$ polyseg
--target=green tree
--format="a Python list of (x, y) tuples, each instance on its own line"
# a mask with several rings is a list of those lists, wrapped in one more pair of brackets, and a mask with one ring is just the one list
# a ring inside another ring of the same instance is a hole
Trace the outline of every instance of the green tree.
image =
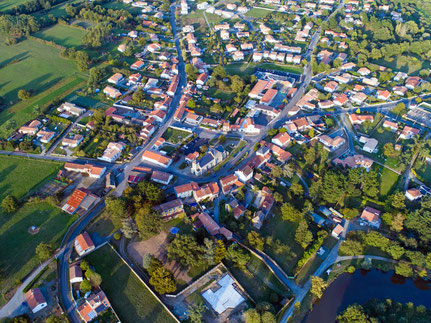
[(91, 283), (88, 280), (84, 279), (85, 280), (81, 281), (80, 285), (80, 289), (84, 294), (90, 291), (91, 291), (92, 287)]
[(154, 211), (149, 207), (143, 207), (137, 211), (135, 219), (137, 228), (142, 238), (146, 239), (150, 237), (159, 233), (161, 229), (162, 221), (160, 214)]
[(401, 116), (405, 114), (406, 112), (406, 107), (404, 103), (398, 103), (391, 111), (393, 114)]
[(323, 296), (323, 292), (327, 287), (327, 283), (321, 278), (317, 276), (312, 276), (311, 279), (311, 285), (310, 292), (313, 296), (314, 298), (319, 299)]
[(233, 262), (238, 268), (243, 269), (244, 269), (246, 265), (250, 259), (250, 254), (236, 244), (229, 246), (227, 250), (227, 259)]
[(41, 242), (36, 248), (36, 255), (41, 262), (50, 258), (53, 252), (53, 248), (51, 244)]
[(358, 211), (357, 209), (353, 209), (345, 208), (342, 210), (342, 214), (343, 214), (345, 219), (347, 220), (351, 220), (357, 217), (358, 215)]
[(262, 323), (261, 318), (261, 316), (255, 308), (251, 308), (244, 312), (246, 323)]
[(90, 61), (89, 57), (87, 53), (82, 51), (78, 51), (75, 58), (77, 63), (78, 70), (82, 72), (86, 72), (88, 69), (90, 62)]
[(259, 250), (263, 250), (265, 242), (265, 239), (256, 231), (252, 231), (248, 233), (247, 240), (250, 246), (254, 248)]
[(339, 315), (337, 317), (337, 322), (340, 323), (370, 323), (372, 322), (368, 316), (364, 311), (363, 306), (356, 304), (350, 306), (344, 311)]
[(396, 193), (390, 196), (389, 199), (390, 200), (393, 207), (397, 209), (405, 209), (406, 205), (405, 204), (405, 196), (403, 192), (396, 192)]
[(112, 221), (116, 229), (117, 228), (118, 229), (122, 227), (122, 220), (126, 218), (127, 216), (127, 210), (126, 199), (122, 198), (109, 197), (105, 199), (106, 208), (106, 212), (110, 215)]
[(16, 198), (15, 197), (11, 195), (7, 195), (2, 201), (1, 206), (2, 210), (6, 213), (13, 213), (17, 211), (18, 207), (18, 202)]
[(284, 203), (281, 207), (281, 211), (283, 220), (293, 222), (298, 222), (302, 217), (303, 216), (301, 211), (297, 210), (291, 203)]
[(161, 267), (156, 270), (152, 274), (150, 279), (150, 283), (155, 289), (159, 294), (163, 294), (170, 293), (174, 292), (176, 289), (176, 285), (175, 280), (172, 273), (167, 269), (163, 267)]
[(410, 277), (413, 275), (413, 271), (409, 264), (405, 262), (400, 262), (395, 265), (395, 273), (402, 276), (406, 277)]
[(304, 219), (300, 221), (295, 234), (295, 240), (299, 245), (300, 243), (301, 247), (305, 249), (310, 244), (313, 239), (313, 235), (312, 234), (309, 230), (307, 221)]
[(214, 262), (217, 264), (221, 262), (226, 256), (226, 249), (225, 245), (222, 240), (217, 240), (215, 245), (215, 249)]
[(333, 204), (339, 202), (344, 195), (345, 187), (345, 180), (344, 176), (333, 171), (328, 171), (324, 176), (323, 183), (321, 191), (322, 198), (326, 201)]
[(302, 185), (298, 183), (292, 183), (291, 187), (290, 185), (290, 190), (294, 195), (298, 196), (302, 196), (304, 193), (304, 189)]
[(184, 234), (176, 236), (174, 240), (168, 245), (167, 250), (168, 254), (168, 258), (176, 261), (184, 267), (191, 266), (197, 266), (202, 263), (204, 250), (203, 246), (199, 245), (198, 244), (193, 236)]
[(134, 220), (130, 218), (126, 218), (122, 220), (122, 226), (121, 231), (127, 239), (131, 239), (137, 232), (138, 234), (138, 229), (136, 224)]
[[(100, 286), (102, 282), (102, 278), (100, 274), (96, 273), (97, 272), (87, 270), (86, 275), (87, 278), (90, 282), (93, 287), (98, 287)], [(88, 271), (90, 273), (87, 275)]]
[(196, 303), (198, 304), (193, 305), (189, 305), (188, 310), (188, 316), (191, 322), (194, 323), (199, 323), (203, 322), (203, 314), (205, 313), (206, 309), (205, 305), (201, 302)]
[(383, 147), (384, 155), (387, 157), (393, 158), (397, 158), (400, 156), (401, 152), (394, 149), (394, 145), (391, 143), (386, 143)]
[(148, 270), (149, 266), (150, 268), (152, 258), (153, 258), (151, 254), (147, 253), (145, 253), (143, 257), (142, 265), (145, 270)]
[(19, 99), (25, 101), (23, 100), (28, 100), (31, 96), (31, 92), (28, 91), (23, 89), (20, 89), (18, 92), (18, 97)]
[(104, 73), (103, 72), (101, 69), (94, 67), (89, 70), (89, 77), (87, 83), (87, 85), (91, 87), (95, 87), (102, 81)]
[(52, 315), (48, 317), (45, 321), (45, 323), (68, 323), (69, 321), (66, 315), (62, 314), (64, 315), (58, 316), (56, 316)]

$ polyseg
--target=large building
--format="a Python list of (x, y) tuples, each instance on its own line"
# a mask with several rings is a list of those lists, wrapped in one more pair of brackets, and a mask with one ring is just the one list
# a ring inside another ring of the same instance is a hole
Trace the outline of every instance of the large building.
[(197, 161), (193, 161), (191, 171), (194, 175), (199, 176), (206, 173), (211, 169), (222, 162), (228, 156), (228, 152), (221, 146), (218, 146), (209, 150), (202, 158)]

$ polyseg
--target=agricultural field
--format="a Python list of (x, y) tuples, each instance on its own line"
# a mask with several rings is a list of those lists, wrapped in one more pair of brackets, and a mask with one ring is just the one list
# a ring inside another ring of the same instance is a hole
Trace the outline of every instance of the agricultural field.
[(19, 199), (23, 198), (28, 193), (35, 191), (48, 181), (53, 178), (58, 171), (62, 166), (62, 164), (55, 162), (31, 159), (19, 157), (0, 155), (0, 201), (7, 195), (12, 195)]
[(101, 275), (103, 280), (101, 286), (102, 289), (106, 294), (114, 309), (122, 322), (128, 323), (141, 322), (152, 322), (159, 323), (174, 322), (174, 320), (164, 308), (128, 267), (122, 261), (118, 255), (112, 250), (110, 246), (105, 246), (85, 258), (94, 266), (96, 271)]
[(5, 12), (9, 11), (15, 7), (16, 7), (27, 2), (29, 2), (29, 0), (2, 0), (0, 3), (0, 12)]
[(85, 34), (85, 30), (76, 27), (72, 27), (65, 25), (57, 24), (53, 26), (37, 33), (34, 36), (48, 41), (52, 41), (57, 44), (62, 46), (69, 47), (80, 47), (82, 38)]
[[(16, 283), (20, 281), (28, 275), (40, 262), (35, 253), (35, 249), (41, 242), (48, 243), (52, 243), (54, 249), (59, 247), (62, 239), (68, 228), (76, 219), (76, 216), (73, 217), (65, 214), (58, 208), (46, 202), (24, 204), (15, 214), (9, 215), (2, 214), (0, 218), (0, 243), (2, 247), (2, 251), (0, 254), (0, 274), (2, 278), (1, 292), (5, 293), (12, 289)], [(27, 173), (26, 181), (23, 176), (19, 182), (24, 187), (24, 183), (31, 182), (31, 177), (37, 176), (39, 169), (32, 168), (31, 176)], [(38, 232), (33, 234), (28, 231), (33, 226), (38, 227)], [(4, 302), (3, 298), (0, 302), (0, 304)], [(19, 254), (19, 258), (15, 256)]]
[(63, 98), (81, 87), (84, 81), (82, 78), (73, 76), (59, 82), (47, 90), (33, 97), (28, 100), (19, 102), (1, 113), (0, 114), (0, 138), (6, 138), (14, 129), (8, 129), (6, 122), (12, 122), (16, 123), (16, 127), (18, 127), (34, 118), (34, 107), (36, 106), (40, 107), (40, 111), (44, 111), (50, 103), (54, 100)]
[[(21, 89), (32, 91), (35, 95), (46, 90), (77, 71), (76, 65), (73, 61), (61, 58), (59, 54), (60, 50), (50, 46), (29, 39), (22, 41), (11, 47), (6, 46), (3, 38), (0, 38), (0, 78), (5, 81), (0, 82), (0, 96), (4, 98), (5, 103), (10, 106), (18, 101), (17, 92)], [(4, 110), (0, 115), (0, 124), (6, 121), (4, 115)]]

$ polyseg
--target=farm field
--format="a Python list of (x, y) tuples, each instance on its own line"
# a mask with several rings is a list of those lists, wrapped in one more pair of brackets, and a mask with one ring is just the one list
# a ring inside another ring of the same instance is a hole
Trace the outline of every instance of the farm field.
[(0, 3), (0, 12), (5, 12), (9, 11), (15, 7), (16, 7), (29, 1), (30, 0), (2, 0)]
[[(40, 262), (35, 254), (35, 249), (41, 242), (48, 243), (52, 243), (54, 249), (58, 248), (65, 233), (70, 225), (74, 222), (76, 218), (65, 214), (60, 209), (45, 202), (26, 204), (18, 210), (15, 214), (7, 215), (2, 214), (0, 218), (0, 243), (2, 247), (2, 251), (0, 254), (0, 272), (2, 279), (1, 292), (5, 293), (14, 287), (14, 284), (28, 275)], [(28, 231), (31, 226), (35, 226), (40, 229), (36, 234), (32, 235)], [(27, 181), (23, 177), (19, 183), (26, 183), (32, 176), (27, 175)], [(38, 174), (34, 167), (32, 174)], [(4, 302), (3, 298), (0, 303)], [(19, 254), (19, 258), (15, 256)]]
[(85, 35), (85, 31), (79, 28), (72, 27), (60, 24), (56, 24), (56, 25), (34, 34), (34, 36), (48, 41), (52, 41), (59, 45), (67, 47), (72, 47), (70, 46), (78, 47), (81, 45), (81, 41), (84, 35)]
[(116, 253), (107, 245), (87, 256), (86, 259), (94, 266), (96, 271), (101, 275), (103, 280), (101, 286), (102, 289), (106, 294), (114, 309), (122, 322), (128, 323), (141, 322), (150, 322), (159, 323), (174, 322), (174, 320), (164, 308), (128, 267), (122, 261)]
[(29, 99), (29, 100), (20, 102), (0, 113), (0, 137), (6, 137), (14, 129), (7, 129), (6, 124), (9, 120), (16, 122), (16, 126), (18, 127), (32, 119), (34, 106), (38, 106), (42, 112), (54, 99), (61, 99), (81, 87), (81, 83), (85, 81), (81, 78), (73, 76), (59, 82), (49, 89), (36, 96)]
[[(0, 82), (0, 94), (5, 100), (6, 104), (11, 105), (18, 101), (17, 94), (20, 89), (32, 91), (37, 94), (49, 88), (70, 75), (78, 71), (76, 65), (73, 61), (61, 58), (59, 54), (60, 50), (33, 40), (28, 39), (10, 47), (6, 46), (3, 38), (0, 38), (0, 78), (5, 81)], [(0, 120), (3, 118), (0, 113)], [(27, 77), (20, 77), (23, 75)]]
[(23, 158), (25, 157), (19, 157), (0, 155), (0, 201), (7, 195), (13, 195), (18, 199), (22, 198), (28, 193), (34, 191), (49, 179), (53, 177), (58, 171), (63, 164), (54, 162)]

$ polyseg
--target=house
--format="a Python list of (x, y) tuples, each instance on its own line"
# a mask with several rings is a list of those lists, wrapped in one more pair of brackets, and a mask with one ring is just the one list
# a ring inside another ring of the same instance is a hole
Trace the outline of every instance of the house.
[(377, 99), (381, 100), (386, 101), (390, 98), (391, 94), (389, 91), (385, 90), (378, 90), (376, 94)]
[(191, 197), (193, 194), (193, 192), (199, 189), (199, 185), (195, 182), (191, 182), (185, 184), (174, 187), (174, 190), (177, 198), (182, 198)]
[(29, 290), (24, 294), (27, 303), (32, 312), (33, 313), (37, 313), (48, 305), (45, 298), (39, 288), (34, 288)]
[(337, 158), (333, 160), (334, 164), (338, 165), (342, 165), (344, 167), (349, 166), (347, 167), (354, 168), (362, 167), (364, 168), (368, 171), (370, 170), (372, 165), (373, 165), (373, 160), (369, 158), (363, 157), (365, 156), (358, 154), (354, 154), (356, 155), (346, 157), (346, 158), (342, 160), (338, 158)]
[(259, 62), (261, 61), (263, 57), (263, 53), (255, 52), (253, 53), (253, 57), (252, 57), (254, 62)]
[(111, 163), (115, 162), (116, 160), (120, 157), (121, 153), (126, 146), (126, 144), (121, 142), (116, 143), (114, 142), (110, 142), (101, 157), (98, 157), (99, 160), (105, 161)]
[(77, 236), (74, 243), (74, 247), (76, 251), (80, 257), (87, 254), (96, 248), (90, 236), (87, 232), (84, 232)]
[(108, 86), (104, 88), (103, 92), (104, 94), (112, 99), (115, 99), (121, 96), (121, 92), (115, 88), (111, 86)]
[(233, 309), (245, 301), (245, 299), (239, 292), (240, 289), (236, 286), (237, 284), (233, 278), (227, 273), (218, 281), (214, 287), (208, 289), (202, 293), (202, 297), (206, 300), (213, 310), (219, 314), (219, 315), (223, 313), (228, 309)]
[(362, 83), (364, 83), (366, 85), (370, 86), (375, 87), (379, 85), (378, 79), (376, 77), (368, 78), (364, 78), (366, 77), (362, 78)]
[(169, 167), (172, 162), (171, 158), (165, 156), (158, 152), (150, 150), (146, 150), (143, 154), (142, 157), (142, 161), (152, 163), (162, 167), (165, 168)]
[(185, 116), (185, 122), (195, 126), (200, 124), (200, 123), (203, 119), (203, 117), (202, 116), (192, 112), (187, 112)]
[(229, 40), (230, 37), (229, 32), (228, 30), (221, 30), (220, 33), (220, 38), (223, 40)]
[(420, 190), (416, 188), (410, 188), (412, 189), (408, 189), (405, 193), (406, 198), (410, 201), (414, 201), (418, 199), (422, 198), (423, 195), (422, 194)]
[(249, 93), (249, 97), (255, 99), (261, 99), (262, 97), (262, 92), (268, 88), (270, 84), (270, 81), (262, 80), (258, 80), (257, 82)]
[(65, 117), (64, 115), (68, 116), (65, 118), (67, 118), (71, 115), (77, 117), (83, 114), (86, 110), (87, 109), (78, 106), (72, 103), (66, 102), (65, 102), (57, 108), (57, 112), (58, 111), (62, 114), (59, 116)]
[(193, 161), (192, 164), (191, 171), (194, 175), (199, 176), (206, 173), (212, 168), (224, 161), (224, 160), (229, 154), (222, 146), (218, 146), (209, 150), (201, 159)]
[(281, 132), (272, 138), (271, 142), (275, 144), (280, 147), (284, 148), (288, 146), (290, 144), (291, 140), (291, 139), (290, 135), (286, 132)]
[(47, 143), (53, 139), (56, 133), (52, 131), (48, 131), (42, 130), (37, 133), (37, 138), (39, 138), (40, 142), (43, 143)]
[(196, 151), (193, 153), (188, 154), (185, 158), (185, 161), (188, 163), (190, 163), (197, 159), (199, 157), (199, 153)]
[(153, 208), (153, 209), (161, 214), (163, 219), (166, 220), (166, 219), (170, 219), (184, 212), (184, 210), (183, 203), (181, 199), (177, 199), (170, 201), (157, 206)]
[(237, 51), (233, 53), (232, 57), (234, 61), (237, 61), (244, 60), (244, 53), (241, 51)]
[(219, 188), (217, 183), (216, 182), (213, 182), (206, 184), (201, 187), (197, 190), (193, 192), (193, 196), (197, 203), (198, 202), (205, 200), (213, 200), (218, 197), (219, 193)]
[(209, 77), (210, 76), (206, 73), (201, 73), (198, 77), (196, 81), (196, 84), (198, 88), (200, 88), (205, 84)]
[(420, 130), (419, 129), (407, 126), (405, 126), (402, 132), (399, 137), (401, 139), (408, 140), (414, 138), (415, 136), (420, 134)]
[(237, 48), (232, 44), (227, 44), (226, 46), (226, 50), (228, 53), (232, 53), (237, 51)]
[(368, 68), (364, 67), (362, 67), (356, 72), (362, 76), (366, 76), (370, 74), (371, 72)]
[(326, 92), (333, 93), (338, 87), (338, 83), (334, 81), (331, 81), (329, 82), (325, 85), (324, 89)]
[(383, 124), (383, 127), (390, 130), (390, 131), (395, 132), (398, 130), (398, 124), (395, 122), (389, 120), (385, 120)]
[(139, 70), (143, 68), (145, 64), (144, 62), (139, 60), (139, 61), (134, 62), (130, 67), (132, 70)]
[(253, 175), (253, 169), (247, 164), (243, 166), (236, 171), (235, 170), (235, 174), (241, 182), (245, 183), (252, 179)]
[(172, 179), (173, 177), (173, 175), (169, 173), (154, 170), (151, 177), (151, 181), (153, 181), (159, 183), (163, 185), (168, 185)]
[(35, 135), (42, 125), (40, 121), (36, 120), (32, 120), (27, 126), (23, 126), (19, 128), (18, 132), (22, 134), (31, 135)]
[(231, 174), (219, 179), (223, 194), (227, 194), (235, 187), (239, 187), (243, 185), (243, 183), (241, 182), (239, 182), (238, 176), (234, 174)]
[(111, 306), (104, 292), (100, 290), (97, 294), (92, 294), (86, 298), (84, 303), (78, 307), (78, 312), (81, 317), (85, 322), (89, 322), (94, 320), (97, 316), (107, 310)]
[(380, 216), (381, 212), (373, 208), (367, 206), (363, 211), (360, 217), (360, 223), (362, 223), (371, 227), (373, 227), (377, 229), (381, 226), (381, 221)]
[(266, 219), (270, 212), (274, 203), (274, 198), (271, 191), (267, 187), (263, 187), (262, 190), (258, 191), (255, 199), (253, 205), (258, 210), (253, 216), (252, 221), (252, 225), (257, 229), (261, 228), (265, 219)]
[(71, 215), (73, 215), (78, 209), (86, 197), (87, 197), (88, 193), (85, 189), (76, 189), (69, 198), (65, 205), (62, 208), (63, 211)]
[(109, 84), (110, 83), (116, 85), (120, 83), (124, 80), (124, 76), (120, 73), (116, 73), (113, 75), (107, 80)]
[(373, 138), (369, 138), (362, 136), (361, 136), (359, 140), (359, 142), (364, 143), (364, 145), (361, 149), (369, 153), (373, 153), (377, 152), (377, 150), (378, 140), (377, 140)]
[(66, 163), (65, 162), (64, 169), (68, 171), (75, 172), (83, 173), (89, 175), (89, 177), (95, 178), (97, 179), (102, 177), (106, 170), (106, 167), (100, 167), (89, 164), (88, 163), (84, 165), (79, 164), (75, 163)]
[(80, 267), (79, 263), (74, 263), (69, 266), (69, 279), (71, 284), (75, 283), (79, 283), (83, 281), (83, 275), (82, 270)]
[(332, 102), (336, 105), (340, 107), (344, 106), (349, 100), (346, 94), (342, 93), (343, 94), (338, 94), (334, 100)]
[(320, 142), (324, 145), (327, 150), (332, 151), (333, 151), (339, 148), (345, 143), (345, 139), (339, 136), (332, 138), (327, 135), (322, 135), (318, 137), (319, 142)]
[(372, 122), (374, 121), (374, 117), (371, 115), (366, 115), (350, 114), (349, 117), (349, 119), (353, 126), (354, 125), (360, 125), (367, 121)]
[(340, 224), (338, 222), (332, 231), (331, 234), (333, 237), (338, 239), (339, 238), (341, 233), (344, 231), (344, 227)]
[(361, 92), (358, 93), (356, 93), (352, 98), (351, 96), (351, 101), (359, 105), (363, 104), (363, 102), (367, 99), (367, 95), (365, 93)]
[(392, 89), (395, 95), (401, 96), (405, 96), (406, 92), (407, 92), (407, 88), (404, 86), (394, 86)]
[(406, 79), (405, 86), (406, 88), (412, 90), (414, 89), (421, 84), (422, 80), (420, 77), (409, 77)]
[(265, 94), (264, 94), (260, 100), (260, 104), (266, 105), (270, 105), (273, 101), (276, 96), (277, 96), (278, 92), (278, 90), (274, 89), (268, 89)]
[(73, 138), (65, 138), (63, 139), (61, 144), (66, 147), (73, 148), (77, 147), (83, 140), (85, 138), (81, 135), (77, 134), (76, 136), (75, 134)]
[(124, 53), (127, 48), (126, 44), (120, 44), (117, 49), (119, 51), (122, 53)]

